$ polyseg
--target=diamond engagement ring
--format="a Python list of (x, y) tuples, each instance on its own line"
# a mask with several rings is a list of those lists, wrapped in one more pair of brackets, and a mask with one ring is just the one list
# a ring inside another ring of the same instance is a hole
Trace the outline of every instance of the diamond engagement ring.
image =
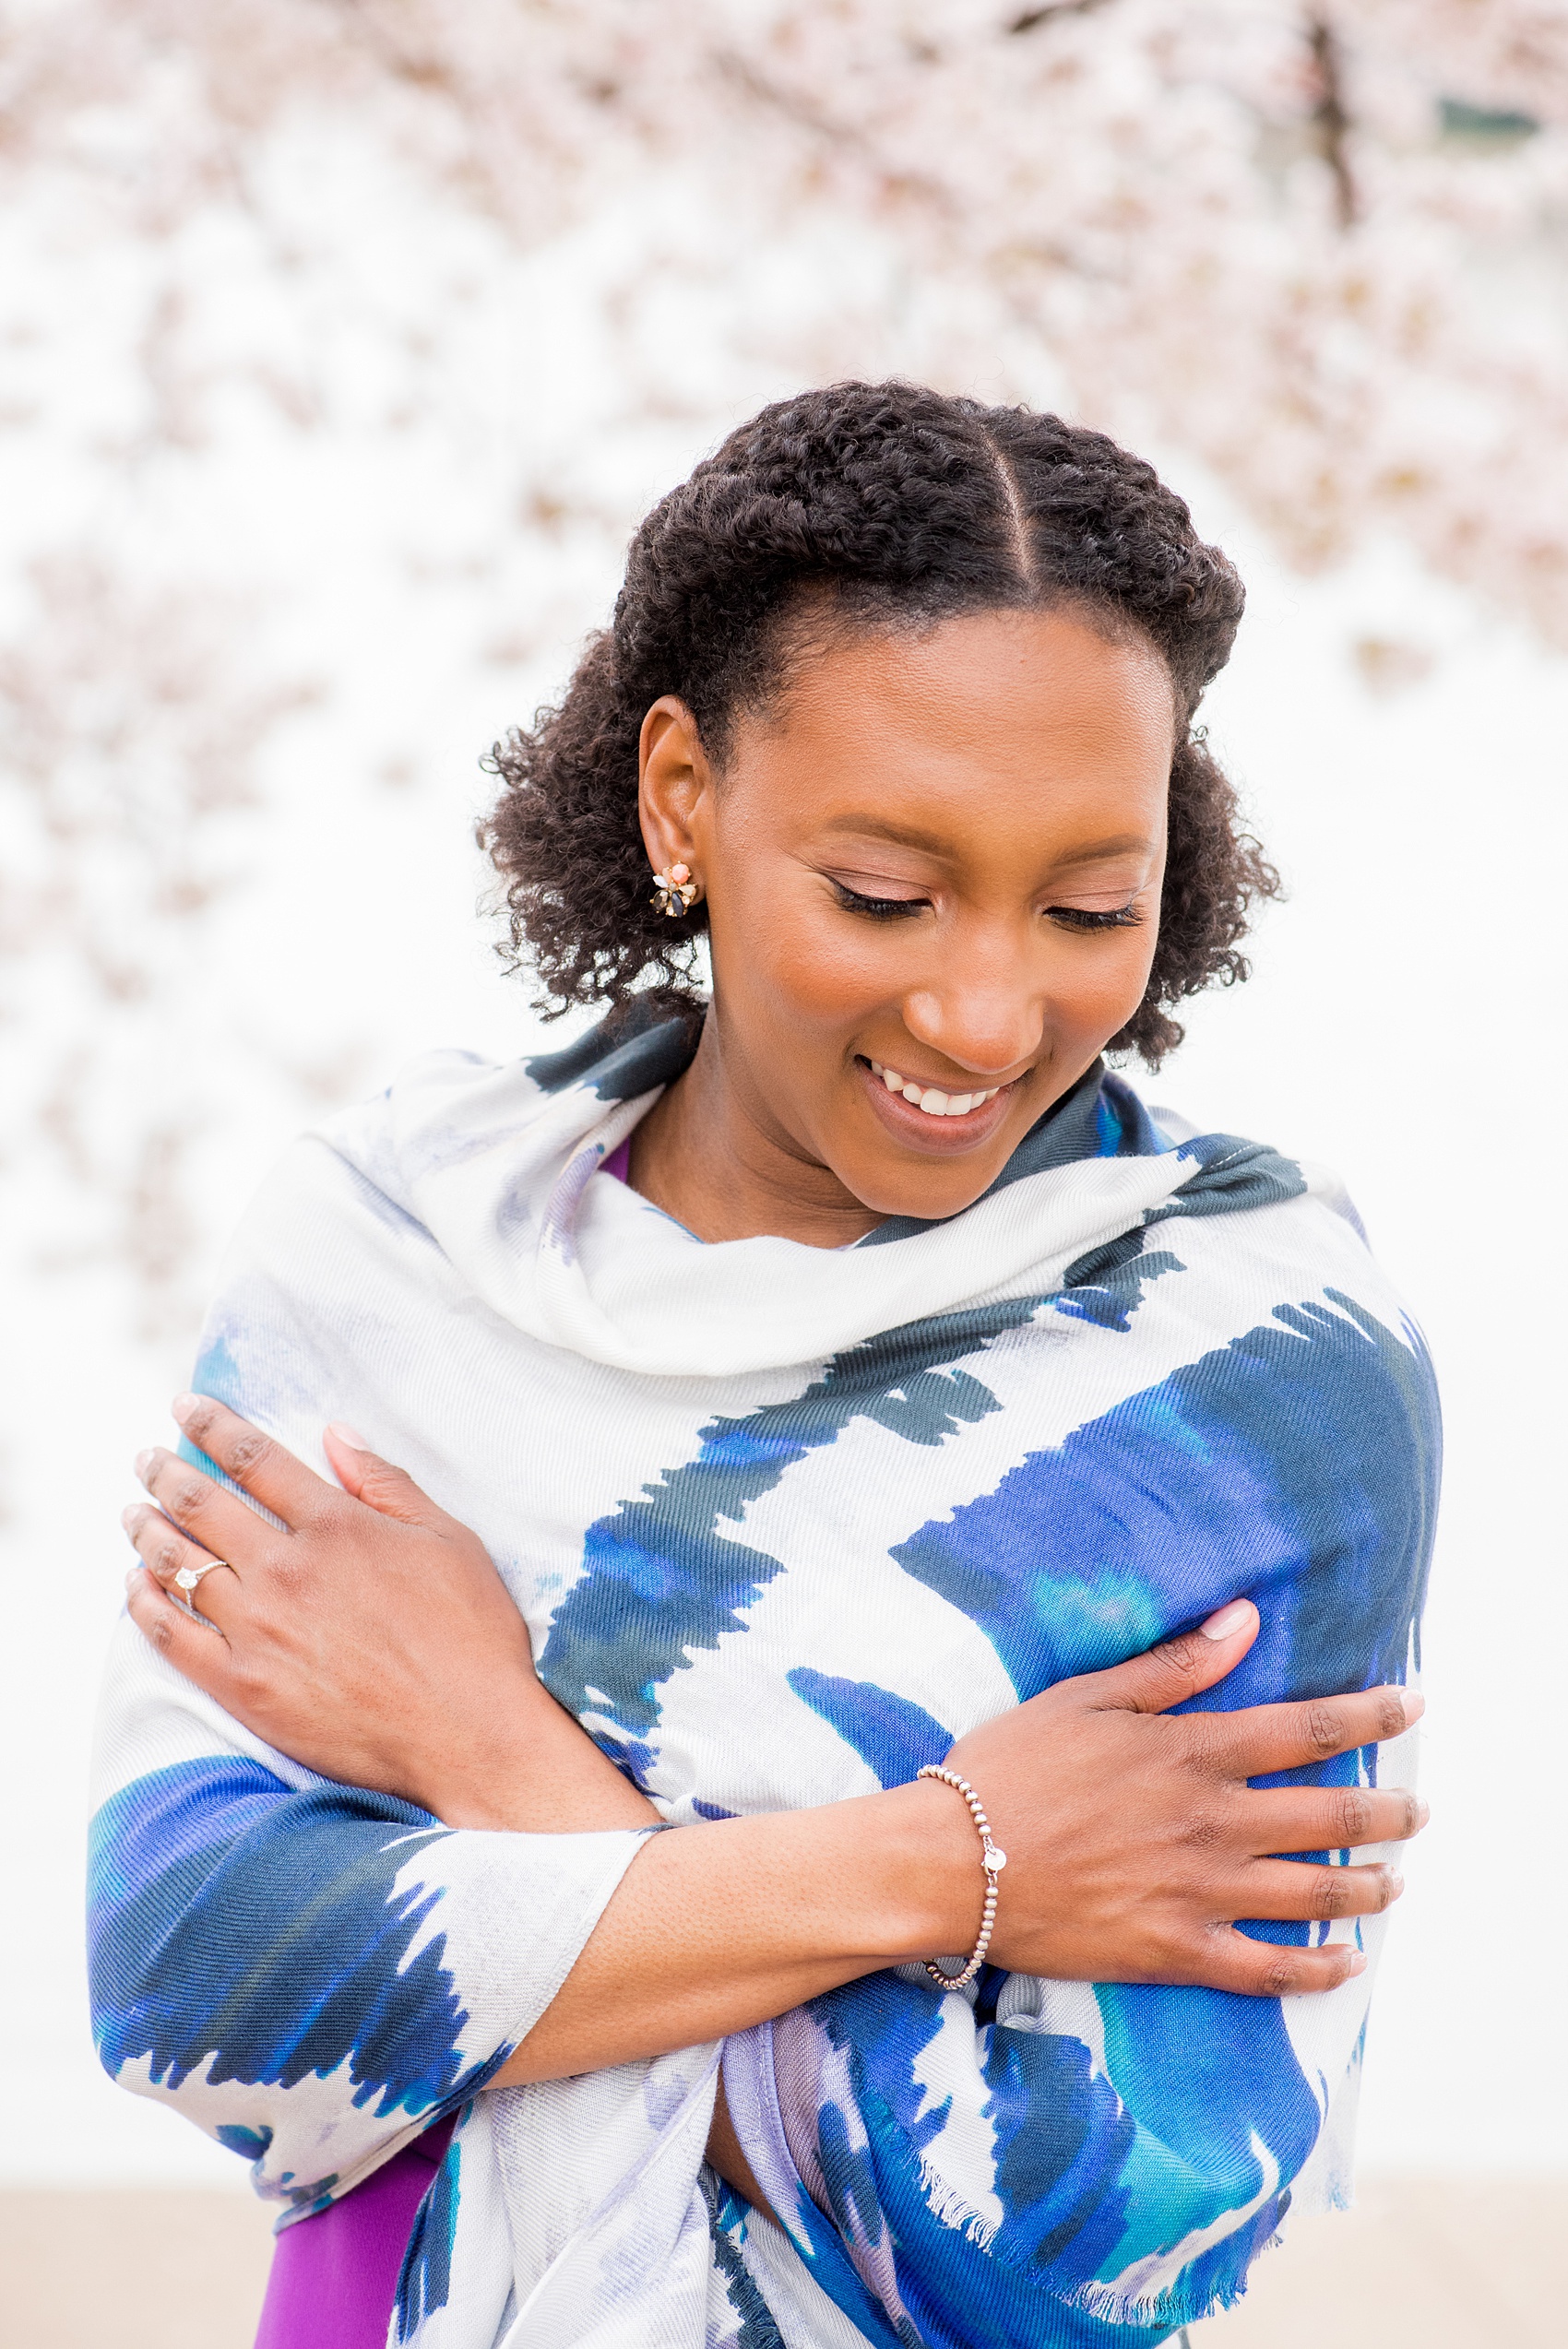
[(220, 1567), (228, 1565), (228, 1561), (215, 1559), (197, 1566), (184, 1566), (172, 1576), (173, 1584), (189, 1597), (195, 1593), (204, 1576)]

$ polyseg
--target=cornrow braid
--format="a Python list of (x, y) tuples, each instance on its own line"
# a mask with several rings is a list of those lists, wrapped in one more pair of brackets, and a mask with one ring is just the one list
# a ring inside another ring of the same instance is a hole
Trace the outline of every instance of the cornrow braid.
[(1158, 937), (1146, 998), (1112, 1044), (1156, 1063), (1182, 1036), (1169, 1008), (1209, 985), (1244, 979), (1249, 967), (1238, 950), (1253, 900), (1278, 893), (1278, 878), (1240, 821), (1235, 792), (1192, 722), (1202, 693), (1228, 658), (1243, 607), (1243, 587), (1225, 555), (1198, 538), (1187, 507), (1146, 464), (1103, 435), (1025, 409), (993, 408), (897, 382), (816, 389), (762, 409), (653, 508), (635, 536), (610, 628), (591, 640), (561, 704), (496, 745), (486, 764), (503, 787), (479, 834), (505, 884), (513, 962), (532, 962), (547, 1013), (646, 993), (701, 1019), (694, 971), (706, 906), (675, 921), (655, 910), (637, 813), (639, 733), (648, 706), (665, 694), (686, 703), (707, 753), (721, 767), (737, 712), (763, 705), (787, 677), (793, 621), (826, 598), (836, 625), (915, 626), (977, 611), (1076, 606), (1109, 628), (1135, 632), (1158, 648), (1174, 682), (1179, 718), (1170, 788), (1170, 847)]

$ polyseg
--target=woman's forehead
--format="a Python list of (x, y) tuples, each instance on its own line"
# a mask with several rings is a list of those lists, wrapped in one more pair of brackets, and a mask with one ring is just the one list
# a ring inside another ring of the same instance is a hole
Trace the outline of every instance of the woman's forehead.
[(1112, 640), (1072, 613), (969, 614), (919, 632), (868, 630), (825, 647), (796, 671), (787, 693), (736, 730), (726, 779), (754, 786), (784, 824), (940, 854), (973, 825), (1071, 818), (1107, 840), (1146, 841), (1162, 811), (1172, 746), (1174, 692), (1158, 653), (1138, 639)]

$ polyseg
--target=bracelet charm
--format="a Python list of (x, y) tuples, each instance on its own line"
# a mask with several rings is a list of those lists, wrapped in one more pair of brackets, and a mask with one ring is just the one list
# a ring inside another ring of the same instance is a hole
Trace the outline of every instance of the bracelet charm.
[(968, 1806), (981, 1842), (980, 1865), (987, 1880), (983, 1911), (978, 1940), (966, 1965), (956, 1975), (950, 1975), (932, 1960), (924, 1961), (926, 1973), (944, 1989), (963, 1989), (982, 1967), (992, 1932), (997, 1904), (997, 1875), (1006, 1863), (1006, 1854), (992, 1842), (986, 1812), (972, 1786), (963, 1777), (943, 1766), (928, 1763), (916, 1772), (917, 1779), (938, 1779), (959, 1792)]

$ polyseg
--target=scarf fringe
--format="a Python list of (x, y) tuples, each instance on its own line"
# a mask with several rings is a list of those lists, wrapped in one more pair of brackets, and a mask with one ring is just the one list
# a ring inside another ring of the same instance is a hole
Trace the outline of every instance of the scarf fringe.
[(992, 2249), (999, 2228), (956, 2191), (950, 2182), (932, 2166), (923, 2153), (919, 2156), (921, 2187), (925, 2201), (939, 2223), (963, 2235), (982, 2250)]

